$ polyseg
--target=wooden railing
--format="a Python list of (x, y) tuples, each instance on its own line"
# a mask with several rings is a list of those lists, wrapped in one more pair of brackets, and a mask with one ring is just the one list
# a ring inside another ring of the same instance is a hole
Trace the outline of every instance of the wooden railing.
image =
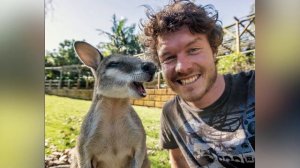
[(86, 89), (92, 89), (93, 87), (93, 83), (88, 81), (88, 80), (83, 81), (79, 80), (72, 80), (68, 79), (70, 80), (45, 80), (45, 89), (56, 89), (67, 88)]
[(233, 53), (241, 53), (250, 52), (248, 51), (254, 52), (255, 48), (255, 13), (248, 15), (239, 19), (235, 17), (234, 16), (235, 22), (233, 24), (223, 27), (224, 34), (223, 38), (223, 42), (221, 46), (219, 47), (218, 51), (218, 55), (221, 56), (227, 55)]
[(55, 89), (59, 89), (60, 87), (60, 80), (45, 80), (45, 89), (50, 89), (48, 90)]

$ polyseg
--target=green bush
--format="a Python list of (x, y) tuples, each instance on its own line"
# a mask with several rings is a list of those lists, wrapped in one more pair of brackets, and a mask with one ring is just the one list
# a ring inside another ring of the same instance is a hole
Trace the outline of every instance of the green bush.
[(234, 74), (239, 72), (244, 71), (254, 70), (255, 68), (255, 56), (247, 56), (243, 54), (241, 54), (233, 53), (233, 54), (217, 58), (217, 68), (219, 73), (221, 74), (232, 73)]

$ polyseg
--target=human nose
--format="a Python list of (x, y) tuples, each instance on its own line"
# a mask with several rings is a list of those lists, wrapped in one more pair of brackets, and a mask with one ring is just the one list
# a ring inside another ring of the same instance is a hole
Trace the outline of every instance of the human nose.
[(192, 66), (192, 64), (190, 58), (189, 59), (186, 55), (182, 54), (178, 54), (177, 58), (176, 69), (175, 67), (176, 71), (176, 72), (186, 74), (186, 73), (190, 73)]

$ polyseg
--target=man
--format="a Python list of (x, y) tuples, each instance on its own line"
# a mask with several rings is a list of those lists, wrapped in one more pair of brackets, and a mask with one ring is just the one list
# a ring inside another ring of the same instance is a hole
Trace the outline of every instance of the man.
[(255, 75), (254, 71), (240, 73), (235, 75), (218, 75), (215, 63), (218, 46), (222, 43), (223, 33), (221, 26), (217, 24), (218, 19), (218, 15), (212, 6), (200, 6), (188, 1), (175, 1), (156, 13), (148, 13), (149, 20), (144, 24), (145, 44), (153, 59), (161, 68), (164, 77), (169, 87), (178, 94), (175, 98), (169, 101), (164, 105), (161, 120), (161, 133), (160, 138), (162, 147), (169, 150), (170, 162), (172, 168), (198, 167), (209, 167), (213, 168), (232, 167), (254, 167), (254, 149), (255, 127), (254, 113), (255, 109), (254, 88), (254, 83)]

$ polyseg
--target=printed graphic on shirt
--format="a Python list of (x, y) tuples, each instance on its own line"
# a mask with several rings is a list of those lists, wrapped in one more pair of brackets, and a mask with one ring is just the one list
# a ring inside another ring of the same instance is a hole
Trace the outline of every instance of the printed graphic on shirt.
[[(243, 114), (245, 115), (240, 115), (240, 119), (235, 121), (239, 122), (231, 124), (239, 126), (235, 130), (231, 131), (223, 131), (229, 129), (216, 129), (210, 126), (200, 119), (192, 119), (185, 122), (183, 126), (179, 128), (178, 132), (182, 138), (186, 145), (189, 151), (194, 157), (201, 166), (210, 167), (233, 167), (231, 168), (238, 167), (254, 167), (254, 137), (255, 131), (254, 108), (254, 104), (250, 104), (245, 113), (245, 106), (243, 109)], [(228, 127), (228, 124), (225, 125)]]

